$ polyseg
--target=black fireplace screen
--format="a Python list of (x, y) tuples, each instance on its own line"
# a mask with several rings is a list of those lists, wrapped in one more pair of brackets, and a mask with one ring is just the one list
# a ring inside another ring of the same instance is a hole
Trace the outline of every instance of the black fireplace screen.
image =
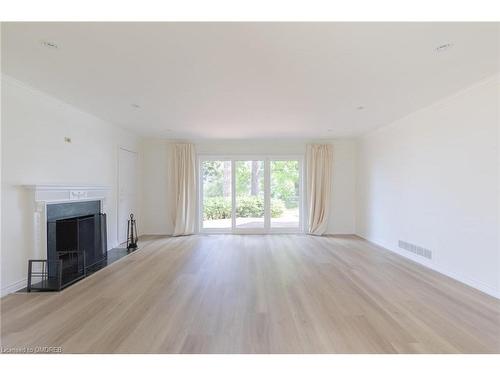
[(47, 221), (47, 272), (49, 278), (60, 277), (60, 289), (71, 284), (85, 276), (88, 269), (106, 260), (107, 255), (106, 226), (106, 215), (102, 213), (93, 214)]

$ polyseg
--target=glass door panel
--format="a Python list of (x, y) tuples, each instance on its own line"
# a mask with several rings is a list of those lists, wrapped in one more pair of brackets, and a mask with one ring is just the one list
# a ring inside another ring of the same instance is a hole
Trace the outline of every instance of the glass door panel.
[(230, 230), (232, 227), (232, 189), (231, 161), (206, 160), (201, 162), (200, 167), (201, 178), (203, 188), (202, 191), (202, 209), (203, 207), (202, 229), (211, 229)]
[(234, 178), (235, 192), (235, 228), (240, 229), (263, 229), (265, 225), (264, 216), (265, 218), (264, 167), (264, 161), (260, 160), (250, 160), (246, 161), (235, 161), (235, 174)]
[(300, 165), (298, 160), (270, 160), (270, 181), (271, 179), (270, 193), (271, 199), (270, 204), (271, 228), (285, 228), (298, 229), (300, 224)]

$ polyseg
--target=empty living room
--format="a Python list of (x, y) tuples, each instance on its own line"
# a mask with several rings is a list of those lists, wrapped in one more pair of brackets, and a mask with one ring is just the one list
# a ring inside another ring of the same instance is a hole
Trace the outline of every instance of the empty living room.
[[(408, 358), (407, 366), (443, 357), (442, 372), (462, 359), (475, 358), (473, 370), (500, 365), (500, 22), (488, 19), (407, 22), (406, 17), (376, 20), (229, 18), (132, 19), (128, 12), (123, 19), (75, 19), (63, 13), (60, 17), (21, 19), (14, 14), (1, 22), (1, 205), (0, 356), (6, 363), (44, 366), (42, 358), (96, 358), (118, 362), (131, 372), (141, 371), (151, 356), (116, 356), (112, 354), (163, 354), (154, 358), (198, 363), (198, 372), (224, 363), (238, 359), (232, 371), (263, 371), (271, 358), (298, 370), (303, 359), (311, 366), (345, 359), (348, 369), (361, 365), (359, 358), (391, 362), (391, 358)], [(63, 372), (85, 370), (73, 361)], [(180, 354), (219, 354), (215, 356), (184, 356)]]

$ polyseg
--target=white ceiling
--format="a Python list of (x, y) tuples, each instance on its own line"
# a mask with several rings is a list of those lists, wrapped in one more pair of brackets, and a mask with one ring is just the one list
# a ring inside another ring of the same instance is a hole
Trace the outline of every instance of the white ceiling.
[[(180, 138), (327, 138), (359, 135), (404, 116), (458, 90), (499, 71), (499, 23), (485, 23), (3, 23), (2, 28), (2, 71), (30, 85), (106, 120), (146, 136)], [(435, 47), (452, 42), (454, 47), (445, 52), (436, 52)], [(42, 47), (42, 40), (58, 43), (58, 50)], [(139, 109), (132, 107), (133, 103), (141, 105)]]

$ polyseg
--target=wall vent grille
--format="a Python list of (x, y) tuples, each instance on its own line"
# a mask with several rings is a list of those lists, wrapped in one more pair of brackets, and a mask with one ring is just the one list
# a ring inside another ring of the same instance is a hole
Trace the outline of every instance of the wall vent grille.
[(425, 258), (432, 259), (432, 251), (430, 250), (417, 245), (412, 244), (404, 241), (399, 240), (398, 244), (400, 248), (413, 253), (417, 255), (425, 257)]

